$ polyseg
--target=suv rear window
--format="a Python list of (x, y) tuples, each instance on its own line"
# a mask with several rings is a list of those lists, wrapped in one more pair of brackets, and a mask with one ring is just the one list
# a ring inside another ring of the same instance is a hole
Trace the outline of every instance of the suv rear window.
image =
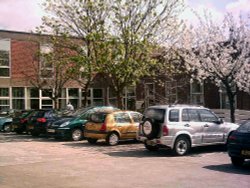
[(165, 111), (166, 113), (165, 109), (160, 109), (151, 108), (147, 109), (145, 113), (145, 117), (148, 118), (153, 119), (160, 122), (161, 123), (163, 123), (165, 118)]
[(240, 132), (250, 132), (250, 121), (247, 121), (245, 122), (239, 127), (237, 131)]

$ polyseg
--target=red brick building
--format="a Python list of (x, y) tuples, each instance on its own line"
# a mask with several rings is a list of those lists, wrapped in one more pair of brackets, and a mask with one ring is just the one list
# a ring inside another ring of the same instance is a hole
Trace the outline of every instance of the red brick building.
[[(32, 73), (34, 70), (34, 55), (37, 51), (46, 50), (47, 45), (46, 42), (46, 36), (41, 36), (35, 34), (20, 32), (0, 30), (0, 109), (8, 108), (13, 109), (49, 108), (54, 107), (53, 101), (43, 92), (35, 88), (31, 85), (29, 80), (25, 77), (24, 73)], [(145, 106), (163, 103), (174, 103), (174, 102), (190, 104), (198, 104), (206, 106), (210, 108), (229, 108), (228, 100), (224, 91), (208, 83), (200, 84), (192, 82), (187, 78), (174, 81), (165, 81), (160, 85), (149, 79), (144, 79), (135, 87), (128, 87), (124, 93), (124, 105), (126, 109), (137, 109), (144, 108)], [(116, 105), (116, 98), (114, 94), (103, 77), (99, 74), (94, 81), (89, 90), (88, 99), (88, 106), (107, 105)], [(66, 84), (59, 100), (60, 108), (64, 108), (69, 101), (77, 108), (82, 106), (83, 96), (83, 91), (77, 82), (72, 81)], [(250, 95), (242, 92), (240, 92), (236, 98), (236, 105), (238, 109), (246, 109), (250, 110)], [(41, 43), (33, 42), (37, 37), (42, 38)]]

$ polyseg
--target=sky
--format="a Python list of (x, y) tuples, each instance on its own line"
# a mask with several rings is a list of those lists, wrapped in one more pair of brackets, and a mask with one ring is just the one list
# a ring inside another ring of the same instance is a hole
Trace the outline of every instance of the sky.
[[(0, 30), (5, 30), (22, 31), (29, 32), (35, 29), (35, 27), (40, 25), (42, 16), (45, 15), (42, 8), (42, 3), (46, 0), (0, 0)], [(250, 0), (185, 0), (185, 1), (189, 8), (182, 14), (181, 18), (185, 20), (193, 22), (195, 20), (195, 16), (190, 9), (192, 9), (201, 14), (204, 12), (204, 9), (209, 10), (213, 15), (214, 19), (218, 20), (222, 20), (223, 16), (226, 12), (231, 12), (235, 15), (241, 13), (250, 12)]]

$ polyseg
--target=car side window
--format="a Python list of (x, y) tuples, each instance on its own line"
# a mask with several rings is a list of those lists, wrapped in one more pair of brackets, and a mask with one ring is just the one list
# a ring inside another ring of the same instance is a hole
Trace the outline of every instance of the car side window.
[(189, 121), (196, 122), (200, 122), (200, 120), (198, 112), (196, 109), (189, 109), (187, 110), (188, 112)]
[(220, 120), (210, 111), (205, 109), (201, 109), (199, 110), (198, 110), (200, 115), (201, 121), (204, 122), (216, 122)]
[(183, 109), (182, 112), (182, 121), (187, 122), (189, 121), (188, 110), (187, 109)]
[(179, 122), (179, 109), (173, 109), (169, 111), (169, 121), (172, 122)]
[(119, 114), (115, 114), (114, 117), (116, 123), (131, 123), (131, 120), (128, 114), (126, 113), (117, 113)]
[(131, 113), (131, 115), (135, 123), (140, 123), (142, 119), (142, 115), (138, 113)]

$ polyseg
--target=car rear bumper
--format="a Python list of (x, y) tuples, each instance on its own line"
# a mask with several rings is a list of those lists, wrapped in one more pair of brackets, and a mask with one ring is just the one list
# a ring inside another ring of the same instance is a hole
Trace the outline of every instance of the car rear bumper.
[(173, 148), (172, 142), (173, 144), (172, 137), (165, 136), (160, 138), (150, 139), (149, 139), (146, 137), (139, 135), (137, 135), (137, 140), (143, 142), (143, 143), (147, 143), (147, 145), (153, 145), (151, 146), (159, 145), (157, 146), (162, 147)]
[(228, 153), (230, 157), (239, 157), (247, 159), (250, 159), (250, 145), (246, 145), (232, 144), (228, 144)]

